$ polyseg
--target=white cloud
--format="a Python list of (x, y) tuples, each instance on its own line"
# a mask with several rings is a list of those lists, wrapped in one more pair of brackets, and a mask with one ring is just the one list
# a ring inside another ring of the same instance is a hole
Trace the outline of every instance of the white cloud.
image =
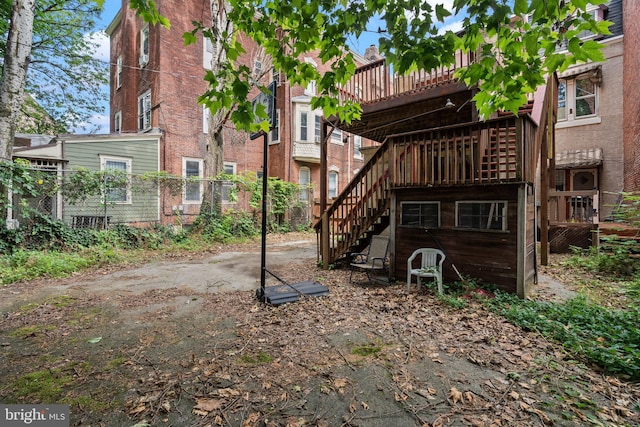
[(460, 20), (454, 21), (447, 24), (439, 28), (439, 34), (443, 34), (447, 31), (457, 32), (461, 30), (462, 30), (464, 21), (461, 18)]
[(92, 54), (93, 58), (107, 63), (110, 61), (110, 43), (109, 36), (103, 31), (98, 31), (98, 32), (86, 34), (85, 37), (86, 39), (96, 45), (96, 49)]
[(76, 128), (72, 130), (72, 133), (77, 134), (95, 133), (100, 134), (105, 134), (109, 133), (110, 125), (110, 119), (109, 115), (101, 114), (95, 114), (89, 118), (86, 122), (80, 123)]

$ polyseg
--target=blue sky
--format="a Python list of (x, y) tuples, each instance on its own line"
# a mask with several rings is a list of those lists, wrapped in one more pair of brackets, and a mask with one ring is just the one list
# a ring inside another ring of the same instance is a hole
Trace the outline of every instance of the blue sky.
[[(88, 122), (88, 127), (98, 127), (97, 133), (109, 133), (109, 93), (108, 86), (103, 89), (104, 97), (103, 103), (105, 110), (103, 114), (93, 116)], [(105, 0), (104, 9), (99, 26), (96, 30), (103, 32), (112, 21), (123, 3), (119, 0)], [(364, 54), (366, 48), (373, 44), (377, 45), (380, 36), (372, 25), (371, 31), (365, 33), (360, 39), (351, 41), (351, 46), (353, 50), (360, 54)], [(105, 33), (98, 33), (94, 35), (100, 46), (96, 53), (96, 57), (107, 64), (110, 60), (109, 49), (109, 40)], [(445, 25), (441, 29), (441, 31), (450, 29), (457, 32), (461, 27), (461, 17), (452, 17), (445, 21)], [(454, 0), (437, 0), (437, 3), (442, 3), (446, 8), (450, 10)], [(76, 133), (83, 133), (87, 131), (80, 129), (76, 129)]]

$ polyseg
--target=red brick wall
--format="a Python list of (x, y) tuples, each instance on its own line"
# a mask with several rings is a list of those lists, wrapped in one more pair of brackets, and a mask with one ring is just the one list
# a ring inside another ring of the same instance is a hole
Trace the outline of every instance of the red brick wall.
[(631, 89), (623, 91), (623, 104), (624, 116), (623, 133), (625, 158), (624, 171), (625, 169), (624, 186), (624, 191), (640, 191), (640, 99), (637, 95), (637, 90), (640, 86), (640, 55), (638, 48), (640, 41), (640, 3), (636, 0), (626, 0), (623, 2), (624, 18), (623, 22), (624, 28), (624, 66), (623, 75), (624, 87)]
[[(111, 67), (111, 84), (110, 95), (111, 127), (113, 131), (115, 112), (122, 111), (122, 132), (138, 132), (138, 97), (150, 89), (152, 93), (152, 127), (160, 129), (164, 135), (161, 142), (161, 170), (181, 177), (183, 157), (204, 159), (207, 149), (207, 138), (203, 131), (203, 118), (202, 107), (196, 100), (205, 91), (202, 36), (198, 34), (198, 44), (185, 46), (182, 37), (183, 33), (193, 29), (192, 20), (197, 19), (208, 22), (208, 3), (192, 1), (179, 2), (158, 0), (156, 4), (161, 14), (169, 19), (172, 28), (168, 29), (161, 26), (149, 26), (149, 62), (146, 67), (139, 67), (139, 33), (144, 23), (128, 7), (128, 0), (122, 0), (122, 19), (111, 35), (111, 63), (116, 64), (118, 55), (122, 54), (124, 67), (121, 89), (115, 88), (116, 66)], [(269, 176), (275, 176), (287, 181), (298, 182), (298, 170), (300, 165), (292, 159), (292, 115), (291, 97), (302, 94), (303, 88), (290, 86), (287, 81), (277, 87), (277, 106), (280, 110), (280, 144), (269, 145)], [(225, 133), (224, 161), (236, 163), (237, 173), (245, 171), (262, 171), (263, 155), (263, 141), (261, 137), (251, 142), (246, 134), (238, 134), (229, 123)], [(355, 168), (352, 145), (342, 147), (329, 143), (329, 166), (336, 165), (341, 170), (339, 186), (343, 187), (351, 177), (346, 172)], [(180, 196), (163, 200), (162, 215), (164, 224), (174, 221), (172, 206), (184, 206), (184, 221), (189, 222), (199, 213), (199, 204), (185, 205)], [(251, 68), (258, 48), (253, 41), (240, 35), (240, 40), (247, 53), (241, 57), (239, 62)], [(319, 164), (312, 171), (313, 182), (319, 182)], [(314, 58), (321, 72), (331, 67)], [(255, 97), (258, 92), (255, 88), (249, 98)], [(268, 83), (271, 78), (270, 73), (263, 83)]]

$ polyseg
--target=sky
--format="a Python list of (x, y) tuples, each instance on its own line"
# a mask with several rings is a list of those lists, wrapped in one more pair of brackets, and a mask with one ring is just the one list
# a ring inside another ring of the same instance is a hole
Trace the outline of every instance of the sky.
[[(104, 8), (98, 28), (99, 33), (94, 34), (95, 40), (99, 43), (99, 47), (95, 54), (96, 58), (106, 63), (110, 60), (109, 38), (104, 31), (116, 15), (122, 4), (121, 0), (105, 0), (104, 4)], [(109, 89), (107, 85), (103, 90), (104, 96), (103, 104), (105, 108), (104, 113), (91, 117), (85, 125), (85, 128), (89, 128), (98, 127), (97, 133), (109, 133)], [(367, 47), (371, 45), (378, 45), (378, 40), (381, 35), (376, 32), (377, 28), (371, 28), (371, 31), (366, 32), (362, 37), (350, 41), (352, 49), (360, 54), (364, 54)], [(451, 17), (446, 20), (440, 31), (443, 32), (447, 30), (458, 31), (461, 27), (461, 17)], [(445, 8), (451, 10), (453, 0), (439, 0), (436, 2), (444, 4)], [(73, 131), (76, 133), (86, 133), (86, 130), (79, 127)]]

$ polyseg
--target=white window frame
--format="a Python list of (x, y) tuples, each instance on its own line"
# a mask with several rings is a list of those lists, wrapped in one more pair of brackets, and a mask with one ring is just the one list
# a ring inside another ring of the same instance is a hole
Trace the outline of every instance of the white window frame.
[(122, 129), (122, 113), (121, 111), (117, 111), (114, 115), (114, 132), (117, 133), (121, 133)]
[[(577, 91), (577, 84), (578, 80), (589, 80), (589, 74), (584, 74), (573, 77), (560, 79), (559, 83), (558, 96), (559, 110), (556, 128), (561, 128), (581, 125), (596, 124), (601, 123), (601, 119), (599, 112), (600, 91), (598, 83), (590, 82), (593, 85), (594, 93), (588, 96), (578, 96)], [(583, 115), (577, 115), (577, 104), (580, 99), (594, 98), (594, 113)], [(562, 101), (562, 86), (564, 86), (564, 114), (561, 114)]]
[[(468, 201), (455, 201), (455, 227), (459, 229), (478, 231), (501, 232), (508, 232), (508, 202), (505, 200), (470, 200)], [(462, 205), (488, 205), (489, 211), (487, 214), (483, 213), (478, 214), (466, 215), (465, 218), (476, 217), (482, 225), (475, 226), (466, 224), (461, 221)], [(493, 226), (499, 221), (499, 227)]]
[[(328, 197), (332, 199), (336, 198), (338, 197), (339, 179), (339, 175), (338, 171), (334, 170), (332, 170), (328, 172), (328, 187), (327, 185), (328, 193)], [(332, 177), (335, 177), (335, 181), (333, 184), (332, 181)]]
[(186, 180), (183, 186), (182, 198), (184, 204), (199, 204), (202, 202), (203, 190), (203, 185), (202, 181), (203, 177), (203, 166), (204, 164), (203, 159), (183, 157), (182, 162), (182, 176), (185, 180), (192, 177), (187, 175), (187, 162), (194, 162), (198, 163), (198, 174), (197, 176), (199, 180), (198, 187), (198, 201), (193, 198), (187, 199), (187, 184)]
[(322, 116), (319, 114), (315, 114), (314, 117), (314, 141), (315, 143), (319, 143), (321, 142), (322, 122)]
[[(401, 214), (400, 225), (407, 227), (416, 227), (428, 229), (435, 228), (440, 228), (441, 224), (441, 206), (440, 201), (408, 201), (404, 202), (401, 202)], [(426, 220), (431, 217), (426, 216), (422, 209), (422, 206), (433, 206), (436, 205), (436, 225), (429, 224)], [(407, 223), (409, 215), (408, 210), (411, 209), (416, 209), (420, 210), (413, 216), (417, 215), (418, 223), (410, 222), (412, 223)]]
[(208, 134), (209, 132), (209, 110), (206, 105), (202, 105), (202, 112), (203, 112), (202, 116), (203, 120), (202, 130), (204, 134)]
[[(105, 172), (110, 169), (106, 167), (107, 162), (121, 163), (125, 163), (125, 172), (129, 178), (132, 172), (132, 159), (128, 158), (108, 155), (100, 155), (100, 168), (101, 172)], [(132, 198), (131, 183), (128, 177), (126, 187), (125, 196), (124, 200), (106, 200), (106, 194), (102, 194), (102, 202), (105, 203), (105, 202), (110, 203), (121, 205), (130, 204), (132, 203)]]
[(343, 133), (342, 129), (334, 128), (331, 134), (331, 138), (330, 139), (331, 143), (339, 145), (344, 145), (343, 137)]
[[(309, 142), (309, 119), (312, 114), (308, 106), (302, 107), (302, 105), (299, 109), (297, 116), (296, 136), (297, 136), (296, 140), (302, 142)], [(304, 118), (304, 127), (303, 124), (303, 116)]]
[(211, 67), (213, 56), (213, 44), (211, 40), (207, 37), (203, 35), (203, 68), (209, 70), (211, 69)]
[[(311, 183), (311, 169), (307, 166), (301, 166), (299, 169), (299, 176), (298, 181), (300, 188), (299, 200), (308, 203), (309, 201), (309, 187)], [(303, 179), (304, 176), (307, 179)]]
[(139, 45), (140, 50), (139, 63), (141, 67), (147, 66), (149, 59), (149, 25), (147, 24), (141, 28), (140, 33), (140, 47)]
[(275, 124), (269, 133), (269, 144), (279, 144), (280, 142), (280, 109), (276, 109), (275, 112)]
[(353, 142), (353, 146), (354, 158), (357, 159), (362, 160), (364, 156), (360, 150), (362, 147), (362, 137), (358, 135), (354, 135)]
[(116, 89), (120, 89), (122, 85), (123, 64), (123, 60), (122, 55), (119, 55), (117, 59), (116, 68)]
[(138, 97), (138, 129), (143, 131), (151, 129), (151, 91), (149, 90)]
[[(223, 181), (222, 186), (221, 202), (228, 204), (237, 203), (236, 201), (230, 199), (229, 195), (231, 191), (236, 187), (233, 181)], [(223, 170), (226, 175), (231, 175), (235, 176), (237, 173), (237, 164), (234, 162), (223, 162)]]

